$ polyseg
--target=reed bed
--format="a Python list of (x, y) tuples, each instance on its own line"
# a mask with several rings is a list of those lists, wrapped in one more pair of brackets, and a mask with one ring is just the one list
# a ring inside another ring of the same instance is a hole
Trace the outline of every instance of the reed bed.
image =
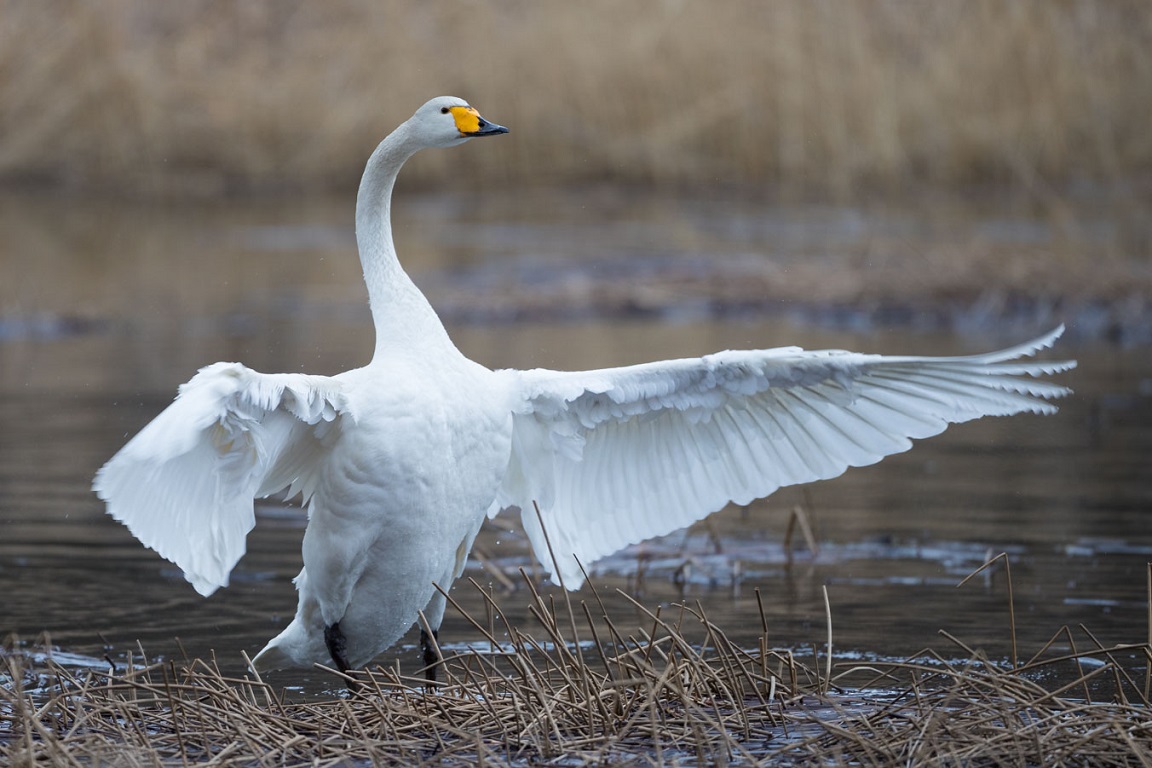
[(856, 0), (852, 2), (748, 3), (737, 2), (541, 3), (517, 0), (473, 4), (411, 0), (341, 0), (320, 4), (273, 0), (154, 3), (143, 0), (0, 0), (0, 180), (91, 189), (207, 194), (229, 191), (353, 188), (369, 151), (384, 134), (427, 98), (447, 91), (470, 99), (491, 117), (512, 127), (514, 136), (477, 150), (423, 157), (406, 175), (407, 183), (450, 183), (458, 169), (490, 183), (631, 182), (673, 184), (772, 183), (843, 190), (924, 180), (935, 183), (1010, 181), (1039, 191), (1064, 182), (1125, 180), (1152, 170), (1152, 6), (1142, 0)]
[(9, 765), (384, 765), (841, 765), (1147, 765), (1152, 749), (1152, 711), (1148, 698), (1149, 645), (1104, 646), (1086, 630), (1063, 629), (1029, 661), (995, 662), (946, 634), (949, 652), (928, 650), (902, 661), (832, 663), (831, 642), (808, 658), (770, 647), (765, 630), (756, 648), (738, 648), (698, 605), (641, 611), (643, 625), (625, 630), (602, 612), (600, 601), (573, 603), (531, 591), (531, 610), (538, 622), (531, 630), (501, 623), (499, 607), (491, 597), (489, 617), (467, 617), (490, 646), (446, 655), (436, 688), (387, 667), (358, 672), (356, 690), (337, 690), (319, 698), (288, 694), (255, 677), (228, 677), (213, 660), (148, 662), (142, 653), (121, 670), (78, 672), (11, 645), (0, 658), (0, 759)]

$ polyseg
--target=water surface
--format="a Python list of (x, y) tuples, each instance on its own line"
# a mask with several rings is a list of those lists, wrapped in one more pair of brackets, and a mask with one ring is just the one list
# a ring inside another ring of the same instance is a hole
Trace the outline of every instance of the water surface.
[[(272, 501), (258, 505), (259, 523), (229, 588), (202, 600), (174, 569), (107, 517), (88, 487), (95, 469), (171, 400), (176, 385), (215, 360), (240, 360), (260, 370), (331, 373), (364, 363), (373, 343), (346, 200), (136, 208), (40, 200), (5, 209), (14, 234), (4, 250), (0, 358), (0, 632), (33, 639), (43, 632), (68, 652), (120, 658), (140, 645), (153, 656), (214, 653), (228, 669), (240, 670), (240, 651), (255, 652), (292, 617), (303, 513)], [(1002, 659), (1010, 652), (1005, 573), (956, 586), (992, 554), (1010, 553), (1020, 647), (1026, 656), (1066, 624), (1086, 624), (1104, 643), (1141, 642), (1147, 633), (1146, 565), (1152, 558), (1149, 463), (1152, 440), (1152, 362), (1144, 349), (1074, 339), (1053, 356), (1079, 358), (1081, 367), (1060, 379), (1077, 390), (1055, 417), (1021, 416), (960, 425), (876, 466), (851, 470), (836, 480), (781, 491), (744, 509), (730, 508), (691, 529), (625, 551), (595, 565), (592, 583), (620, 626), (643, 620), (615, 590), (625, 590), (651, 607), (698, 602), (729, 635), (752, 646), (761, 628), (758, 591), (771, 643), (805, 653), (825, 640), (824, 586), (829, 590), (836, 647), (840, 652), (899, 657), (929, 645), (948, 648), (942, 628)], [(893, 331), (866, 314), (816, 327), (795, 314), (715, 311), (718, 298), (701, 307), (692, 297), (703, 280), (741, 281), (766, 253), (815, 226), (849, 252), (860, 237), (901, 220), (809, 210), (765, 221), (754, 210), (728, 212), (729, 225), (717, 234), (674, 209), (643, 211), (588, 201), (606, 221), (583, 242), (604, 256), (599, 262), (580, 255), (571, 210), (538, 211), (532, 221), (445, 198), (416, 196), (398, 211), (397, 233), (406, 262), (448, 319), (451, 333), (466, 354), (491, 367), (593, 368), (739, 348), (795, 345), (896, 353), (962, 353), (1015, 343), (1059, 320), (1057, 310), (974, 326), (962, 335), (915, 323)], [(515, 519), (485, 528), (466, 574), (496, 593), (511, 621), (529, 624), (520, 574), (536, 575)], [(800, 547), (790, 564), (781, 543), (793, 508), (804, 507), (816, 530), (819, 553)], [(450, 612), (441, 635), (448, 646), (479, 640), (475, 630)], [(453, 593), (470, 612), (485, 613), (474, 588), (461, 583)], [(416, 667), (412, 637), (382, 660)], [(544, 313), (536, 293), (566, 302), (560, 313)], [(629, 285), (623, 299), (603, 300), (605, 285)], [(660, 282), (669, 272), (696, 275), (678, 285)]]

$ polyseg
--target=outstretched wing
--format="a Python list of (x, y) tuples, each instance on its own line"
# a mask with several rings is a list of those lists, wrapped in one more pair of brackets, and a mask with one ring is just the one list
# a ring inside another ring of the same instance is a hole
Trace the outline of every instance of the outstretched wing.
[[(727, 351), (705, 357), (586, 372), (519, 371), (512, 458), (493, 511), (517, 505), (538, 560), (572, 590), (584, 581), (577, 561), (588, 564), (627, 545), (682, 528), (733, 502), (745, 504), (782, 486), (838, 476), (849, 467), (867, 465), (911, 447), (911, 439), (936, 435), (950, 424), (990, 415), (1056, 411), (1045, 399), (1068, 395), (1066, 388), (1034, 378), (1070, 369), (1075, 362), (1012, 362), (1051, 345), (1063, 331), (1063, 326), (1038, 339), (1000, 352), (964, 357), (898, 357), (790, 348), (756, 351)], [(532, 503), (537, 503), (552, 550), (551, 555)]]
[(180, 389), (177, 398), (98, 471), (92, 488), (107, 504), (108, 514), (125, 524), (140, 541), (180, 567), (199, 593), (206, 596), (228, 583), (228, 575), (245, 551), (245, 537), (254, 525), (253, 499), (291, 485), (291, 493), (311, 494), (317, 470), (343, 420), (350, 417), (338, 379), (300, 374), (262, 374), (235, 363), (217, 363), (204, 368)]

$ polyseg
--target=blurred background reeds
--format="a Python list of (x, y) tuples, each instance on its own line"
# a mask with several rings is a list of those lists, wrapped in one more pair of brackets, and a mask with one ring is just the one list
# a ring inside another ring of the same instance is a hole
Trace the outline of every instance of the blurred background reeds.
[(407, 0), (264, 1), (0, 0), (0, 184), (72, 189), (203, 194), (354, 188), (367, 153), (386, 132), (430, 96), (448, 92), (468, 99), (517, 136), (479, 153), (436, 154), (406, 171), (407, 183), (445, 183), (454, 169), (481, 170), (488, 180), (521, 184), (604, 181), (682, 186), (764, 183), (842, 193), (914, 183), (1059, 185), (1128, 182), (1152, 171), (1152, 4), (1142, 0), (880, 0), (789, 2), (534, 2), (506, 0), (478, 3)]

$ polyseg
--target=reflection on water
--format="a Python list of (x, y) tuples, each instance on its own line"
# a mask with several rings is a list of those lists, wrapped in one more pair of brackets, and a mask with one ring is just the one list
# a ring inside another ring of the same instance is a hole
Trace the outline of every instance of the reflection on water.
[[(129, 221), (86, 207), (74, 215), (58, 204), (36, 208), (5, 253), (0, 359), (0, 632), (32, 637), (45, 630), (67, 650), (99, 656), (105, 643), (121, 654), (141, 643), (152, 654), (216, 652), (226, 666), (239, 669), (240, 650), (257, 651), (293, 614), (303, 515), (297, 510), (266, 502), (231, 587), (204, 601), (170, 567), (107, 517), (88, 488), (93, 471), (170, 400), (176, 385), (209, 362), (236, 358), (260, 369), (331, 373), (363, 363), (373, 344), (345, 205), (324, 203), (153, 211)], [(758, 591), (773, 642), (802, 652), (824, 639), (823, 585), (830, 590), (835, 640), (840, 649), (895, 656), (937, 644), (943, 628), (998, 657), (1009, 653), (1004, 573), (955, 587), (990, 554), (1010, 552), (1021, 648), (1036, 649), (1064, 624), (1083, 622), (1106, 643), (1141, 641), (1146, 635), (1145, 566), (1152, 557), (1148, 455), (1152, 449), (1152, 364), (1144, 350), (1069, 344), (1057, 354), (1080, 358), (1080, 368), (1060, 379), (1077, 389), (1056, 417), (1023, 416), (962, 425), (903, 454), (828, 482), (785, 490), (746, 509), (729, 509), (686, 532), (641, 545), (597, 564), (591, 582), (619, 625), (641, 619), (616, 589), (641, 594), (647, 606), (701, 600), (711, 618), (738, 641), (759, 632)], [(699, 354), (719, 349), (794, 344), (885, 352), (968, 352), (1001, 345), (1042, 329), (983, 331), (965, 338), (917, 331), (819, 330), (751, 317), (720, 319), (689, 314), (612, 322), (483, 324), (456, 318), (449, 329), (466, 354), (490, 366), (588, 368)], [(452, 199), (411, 203), (399, 245), (413, 271), (450, 300), (478, 251), (519, 242), (518, 264), (549, 257), (536, 229), (509, 221), (447, 227), (443, 249), (432, 232), (442, 221), (481, 216)], [(511, 621), (528, 624), (527, 605), (518, 568), (531, 568), (526, 542), (513, 525), (488, 526), (467, 575), (496, 592)], [(790, 565), (781, 541), (796, 506), (808, 510), (821, 547), (815, 556), (801, 545)], [(604, 248), (626, 255), (656, 230), (616, 223), (595, 235)], [(478, 640), (476, 630), (450, 613), (442, 632), (447, 645)], [(484, 614), (473, 587), (462, 582), (453, 593), (469, 610)], [(400, 651), (404, 665), (415, 667), (415, 652)]]

